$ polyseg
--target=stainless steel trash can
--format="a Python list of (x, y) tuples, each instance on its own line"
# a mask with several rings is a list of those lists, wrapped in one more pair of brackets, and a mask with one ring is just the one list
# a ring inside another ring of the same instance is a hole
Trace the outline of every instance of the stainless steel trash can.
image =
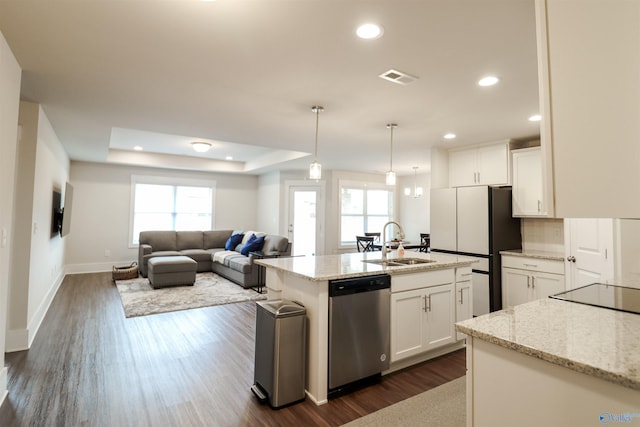
[(306, 309), (297, 302), (286, 300), (272, 300), (256, 302), (256, 326), (254, 383), (252, 390), (260, 400), (268, 399), (271, 407), (280, 407), (301, 400), (305, 399), (306, 343)]

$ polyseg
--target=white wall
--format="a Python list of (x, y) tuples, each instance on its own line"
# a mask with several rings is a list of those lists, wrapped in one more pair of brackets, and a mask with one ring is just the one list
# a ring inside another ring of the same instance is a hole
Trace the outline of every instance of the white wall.
[(70, 181), (74, 188), (73, 211), (70, 234), (66, 238), (68, 242), (65, 264), (68, 272), (73, 273), (95, 271), (110, 271), (113, 265), (121, 265), (137, 260), (137, 248), (129, 247), (128, 240), (130, 213), (131, 175), (142, 175), (207, 180), (216, 181), (216, 191), (214, 229), (259, 229), (257, 219), (262, 210), (258, 204), (258, 177), (236, 174), (220, 174), (92, 163), (71, 161)]
[(0, 205), (0, 405), (7, 395), (7, 369), (4, 364), (4, 356), (6, 345), (7, 312), (8, 304), (8, 289), (10, 281), (11, 257), (12, 259), (11, 244), (13, 237), (13, 217), (15, 189), (14, 185), (15, 181), (18, 119), (20, 88), (21, 70), (2, 34), (0, 32), (0, 200), (4, 201)]
[(8, 325), (6, 351), (17, 351), (29, 348), (63, 278), (64, 266), (65, 241), (58, 234), (52, 235), (51, 230), (53, 189), (63, 192), (69, 173), (69, 159), (44, 112), (40, 106), (32, 103), (21, 102), (19, 120), (22, 132), (18, 147), (15, 214), (13, 248), (15, 256), (12, 261), (11, 284), (9, 290), (9, 302)]
[(280, 172), (276, 171), (260, 176), (258, 180), (258, 194), (256, 208), (261, 213), (257, 215), (257, 220), (256, 229), (271, 234), (287, 235), (281, 232), (280, 219), (282, 214), (282, 200), (281, 193)]

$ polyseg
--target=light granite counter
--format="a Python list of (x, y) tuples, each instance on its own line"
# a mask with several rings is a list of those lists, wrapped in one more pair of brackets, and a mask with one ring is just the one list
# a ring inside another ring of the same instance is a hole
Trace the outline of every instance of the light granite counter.
[(527, 250), (515, 249), (513, 250), (508, 250), (500, 251), (500, 255), (508, 255), (513, 256), (533, 258), (549, 260), (560, 261), (564, 261), (564, 256), (562, 253), (546, 251), (538, 250)]
[[(387, 267), (377, 264), (369, 263), (364, 261), (381, 259), (381, 251), (373, 252), (349, 253), (338, 255), (307, 256), (259, 259), (253, 260), (256, 264), (314, 281), (323, 281), (346, 278), (368, 276), (378, 274), (390, 274), (390, 275), (469, 266), (478, 261), (465, 257), (458, 257), (453, 255), (434, 253), (406, 252), (404, 258), (418, 258), (434, 261), (430, 263)], [(388, 254), (388, 260), (398, 257), (394, 251)]]
[(640, 391), (640, 315), (547, 298), (538, 300), (455, 324), (457, 330), (470, 336), (511, 350), (549, 362), (562, 367)]

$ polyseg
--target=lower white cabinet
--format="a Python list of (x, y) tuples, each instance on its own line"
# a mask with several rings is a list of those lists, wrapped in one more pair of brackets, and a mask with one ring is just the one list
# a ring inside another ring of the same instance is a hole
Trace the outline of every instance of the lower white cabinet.
[(455, 317), (454, 294), (454, 285), (451, 283), (432, 287), (394, 293), (391, 296), (391, 348), (392, 352), (391, 357), (392, 362), (430, 350), (455, 341), (455, 331), (454, 327)]
[(564, 262), (560, 261), (523, 257), (517, 257), (502, 255), (502, 284), (503, 308), (511, 307), (561, 292), (565, 290)]
[[(473, 304), (472, 283), (470, 277), (469, 280), (461, 281), (457, 280), (455, 285), (456, 313), (456, 323), (473, 317)], [(456, 331), (456, 340), (458, 341), (466, 338), (466, 335)]]

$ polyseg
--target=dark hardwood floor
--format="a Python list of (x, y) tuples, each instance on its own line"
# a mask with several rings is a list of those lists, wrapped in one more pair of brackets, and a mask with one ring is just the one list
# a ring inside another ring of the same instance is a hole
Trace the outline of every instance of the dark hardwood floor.
[(384, 377), (380, 383), (330, 401), (318, 407), (309, 400), (276, 410), (258, 403), (250, 390), (253, 380), (255, 303), (242, 303), (126, 319), (110, 273), (67, 275), (29, 351), (6, 353), (9, 395), (0, 408), (0, 426), (319, 426), (337, 426), (457, 378), (465, 374), (465, 352), (461, 350)]

